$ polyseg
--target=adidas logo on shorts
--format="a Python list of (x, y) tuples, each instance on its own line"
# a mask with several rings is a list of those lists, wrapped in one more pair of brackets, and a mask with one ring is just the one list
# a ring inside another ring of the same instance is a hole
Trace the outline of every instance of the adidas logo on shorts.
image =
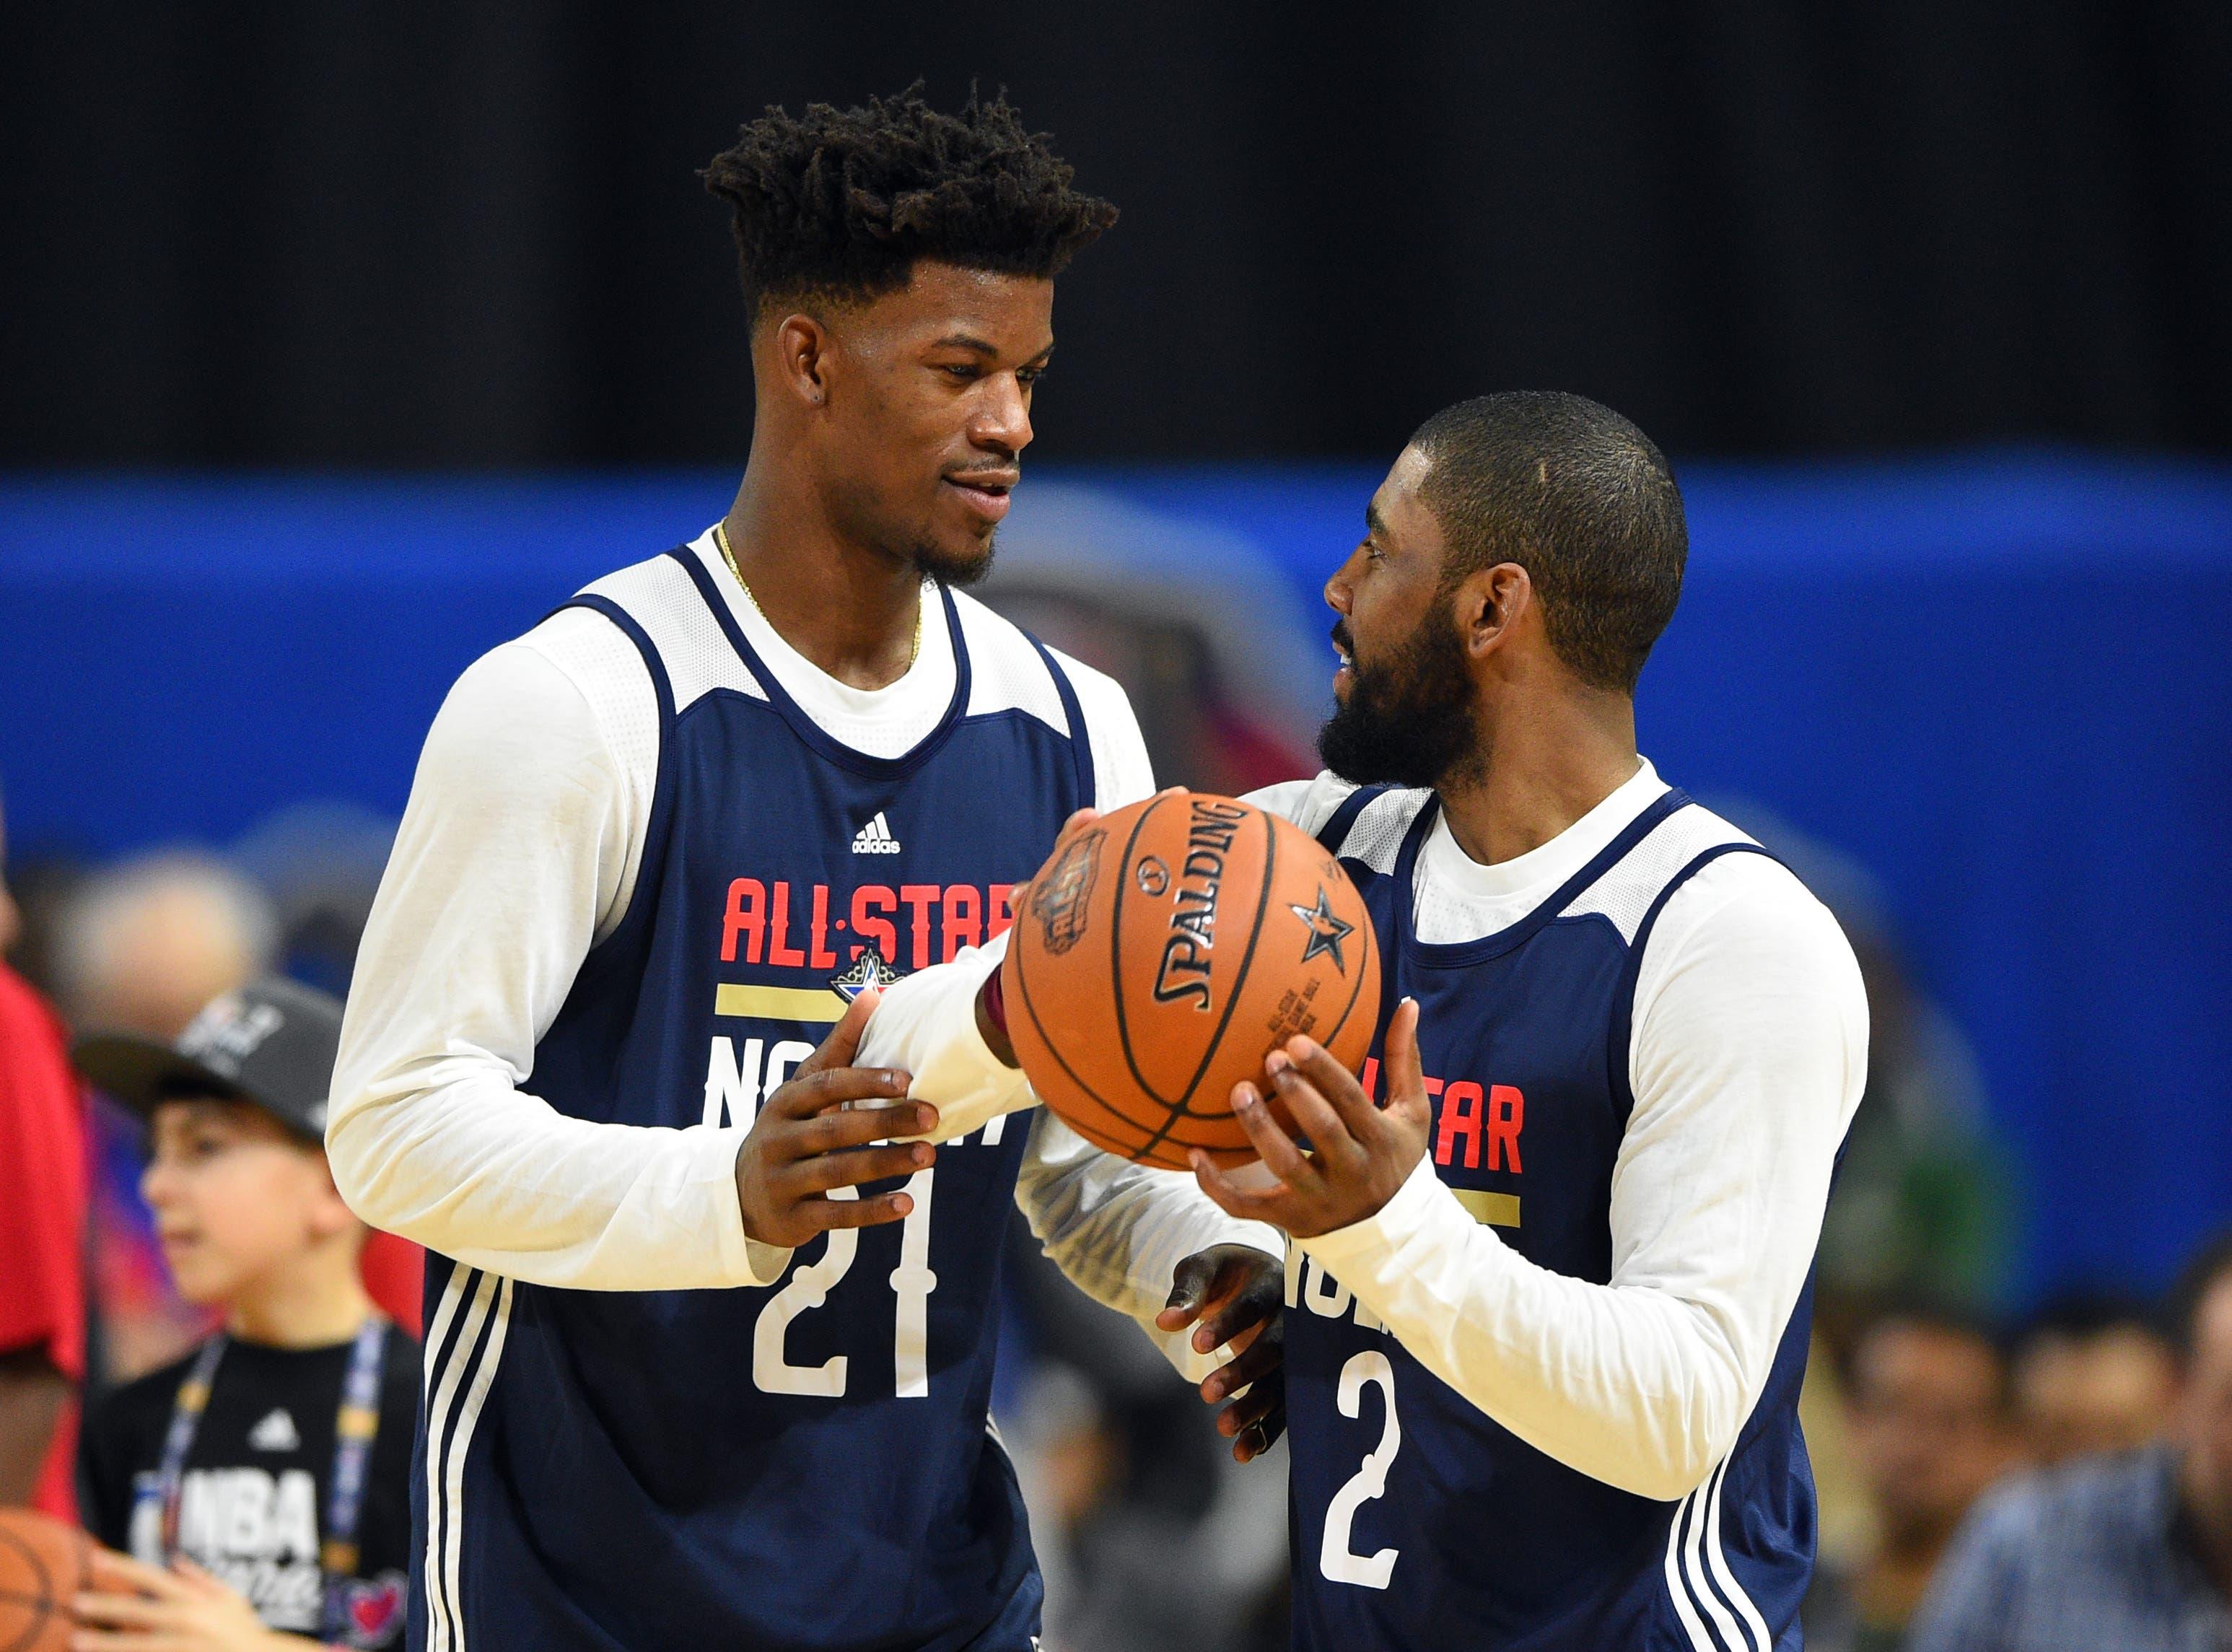
[(892, 835), (883, 812), (879, 810), (856, 834), (852, 842), (852, 852), (857, 855), (894, 855), (901, 852), (901, 845)]

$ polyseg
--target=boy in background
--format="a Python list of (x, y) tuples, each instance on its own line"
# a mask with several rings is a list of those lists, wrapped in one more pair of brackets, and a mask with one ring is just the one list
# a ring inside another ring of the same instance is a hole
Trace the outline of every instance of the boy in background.
[(342, 1007), (328, 995), (275, 978), (222, 996), (205, 1008), (172, 1048), (131, 1037), (89, 1037), (73, 1051), (81, 1070), (109, 1095), (150, 1120), (152, 1158), (142, 1185), (180, 1295), (223, 1312), (223, 1328), (184, 1359), (114, 1392), (88, 1416), (82, 1446), (86, 1525), (109, 1549), (96, 1572), (104, 1590), (79, 1599), (80, 1645), (88, 1651), (150, 1644), (233, 1651), (318, 1642), (363, 1649), (398, 1644), (403, 1624), (418, 1350), (366, 1296), (358, 1265), (367, 1232), (335, 1193), (321, 1145)]

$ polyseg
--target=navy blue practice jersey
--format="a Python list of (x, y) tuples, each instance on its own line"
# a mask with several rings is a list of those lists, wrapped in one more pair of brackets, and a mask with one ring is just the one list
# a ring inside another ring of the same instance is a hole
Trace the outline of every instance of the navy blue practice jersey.
[[(1652, 1501), (1578, 1473), (1522, 1441), (1428, 1371), (1333, 1274), (1290, 1250), (1286, 1352), (1290, 1434), (1294, 1644), (1307, 1652), (1658, 1649), (1682, 1652), (1764, 1652), (1798, 1645), (1797, 1609), (1812, 1568), (1815, 1497), (1795, 1411), (1810, 1323), (1810, 1286), (1784, 1333), (1768, 1382), (1733, 1451), (1697, 1491), (1677, 1504)], [(1427, 1148), (1441, 1180), (1521, 1255), (1554, 1272), (1602, 1285), (1611, 1278), (1610, 1185), (1630, 1109), (1629, 1017), (1638, 966), (1659, 909), (1694, 872), (1724, 854), (1764, 851), (1676, 791), (1663, 796), (1534, 913), (1499, 933), (1463, 944), (1422, 944), (1412, 933), (1413, 874), (1438, 807), (1428, 793), (1371, 790), (1353, 794), (1320, 835), (1362, 888), (1380, 942), (1388, 1009), (1407, 993), (1420, 1004), (1419, 1044), (1434, 1115)], [(1365, 1078), (1377, 1094), (1379, 1047)]]
[[(910, 1179), (915, 1208), (905, 1221), (816, 1239), (769, 1288), (663, 1292), (574, 1291), (522, 1284), (429, 1256), (426, 1395), (414, 1521), (427, 1585), (414, 1602), (412, 1646), (444, 1652), (560, 1652), (566, 1649), (1028, 1649), (1035, 1632), (1039, 1584), (1013, 1472), (987, 1427), (1002, 1247), (1028, 1131), (992, 1128), (942, 1148), (936, 1166)], [(618, 927), (592, 950), (533, 1060), (535, 1093), (574, 1118), (644, 1127), (745, 1123), (864, 985), (946, 959), (1008, 926), (1009, 887), (1034, 872), (1068, 812), (1093, 802), (1093, 764), (1077, 698), (1055, 657), (979, 604), (944, 593), (925, 620), (950, 628), (958, 680), (942, 720), (909, 752), (887, 760), (845, 747), (808, 718), (748, 645), (699, 556), (676, 551), (600, 580), (578, 597), (634, 641), (658, 691), (661, 725), (655, 795), (633, 896)]]

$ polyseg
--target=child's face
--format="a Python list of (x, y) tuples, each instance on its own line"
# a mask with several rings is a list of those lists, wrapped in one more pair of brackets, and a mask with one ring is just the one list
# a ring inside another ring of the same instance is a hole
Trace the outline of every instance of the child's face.
[(345, 1230), (352, 1219), (335, 1192), (321, 1153), (291, 1136), (280, 1124), (253, 1107), (227, 1101), (189, 1099), (161, 1103), (152, 1118), (152, 1158), (142, 1180), (142, 1191), (155, 1216), (158, 1237), (180, 1295), (198, 1304), (221, 1304), (324, 1238)]

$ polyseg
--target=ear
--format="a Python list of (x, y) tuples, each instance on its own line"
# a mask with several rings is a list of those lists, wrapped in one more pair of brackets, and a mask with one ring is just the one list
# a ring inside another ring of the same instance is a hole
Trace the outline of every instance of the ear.
[(359, 1219), (347, 1205), (332, 1177), (329, 1165), (321, 1150), (317, 1153), (319, 1177), (322, 1184), (310, 1210), (309, 1223), (314, 1237), (321, 1239), (343, 1233), (359, 1224)]
[(1458, 583), (1453, 595), (1453, 615), (1468, 655), (1477, 660), (1504, 647), (1534, 608), (1531, 579), (1523, 565), (1502, 562), (1470, 575)]
[(802, 312), (791, 312), (776, 323), (773, 335), (775, 382), (779, 392), (793, 398), (802, 406), (813, 408), (822, 406), (829, 393), (826, 377), (833, 348), (831, 336), (821, 321)]

